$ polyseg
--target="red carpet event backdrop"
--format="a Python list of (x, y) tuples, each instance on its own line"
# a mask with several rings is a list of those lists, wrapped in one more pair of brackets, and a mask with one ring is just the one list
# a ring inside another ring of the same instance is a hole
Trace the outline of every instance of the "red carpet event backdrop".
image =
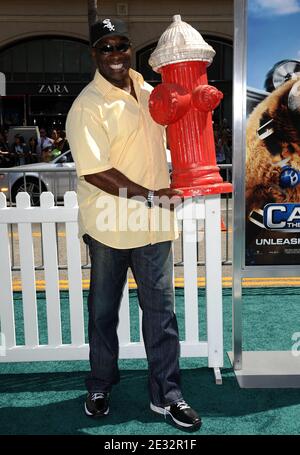
[(277, 2), (256, 0), (249, 0), (248, 4), (247, 75), (247, 109), (245, 190), (246, 204), (246, 265), (290, 265), (299, 263), (300, 243), (300, 36), (299, 22), (300, 18), (300, 3), (296, 1)]

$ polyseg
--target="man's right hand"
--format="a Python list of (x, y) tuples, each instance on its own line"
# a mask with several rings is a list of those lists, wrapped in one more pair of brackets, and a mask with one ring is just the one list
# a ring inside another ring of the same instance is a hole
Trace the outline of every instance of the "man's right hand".
[(154, 204), (157, 205), (162, 208), (166, 208), (172, 211), (183, 202), (183, 191), (175, 189), (168, 188), (164, 188), (159, 190), (154, 191)]

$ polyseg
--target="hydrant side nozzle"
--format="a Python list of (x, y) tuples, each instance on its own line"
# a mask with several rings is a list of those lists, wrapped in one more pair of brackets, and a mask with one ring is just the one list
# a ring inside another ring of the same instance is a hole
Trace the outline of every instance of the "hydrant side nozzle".
[(173, 84), (164, 83), (157, 85), (150, 95), (149, 104), (149, 110), (153, 120), (162, 125), (168, 125), (177, 121), (184, 116), (190, 107), (191, 99), (191, 94), (184, 88), (178, 84)]
[(220, 103), (223, 97), (223, 93), (213, 86), (207, 85), (200, 85), (193, 90), (192, 97), (192, 106), (200, 111), (205, 112), (213, 111)]

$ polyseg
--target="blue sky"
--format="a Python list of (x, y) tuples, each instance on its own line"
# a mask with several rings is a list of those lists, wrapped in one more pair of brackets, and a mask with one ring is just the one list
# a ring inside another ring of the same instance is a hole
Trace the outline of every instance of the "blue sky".
[(248, 0), (248, 62), (248, 70), (247, 85), (259, 89), (264, 90), (264, 83), (267, 72), (272, 68), (274, 64), (283, 59), (294, 60), (300, 60), (300, 0)]

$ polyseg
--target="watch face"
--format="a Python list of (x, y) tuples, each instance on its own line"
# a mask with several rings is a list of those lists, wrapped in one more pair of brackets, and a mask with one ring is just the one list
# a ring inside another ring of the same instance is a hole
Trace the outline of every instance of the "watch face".
[(153, 204), (154, 195), (154, 191), (150, 190), (149, 190), (147, 198), (147, 204), (149, 208), (153, 207), (154, 203)]

